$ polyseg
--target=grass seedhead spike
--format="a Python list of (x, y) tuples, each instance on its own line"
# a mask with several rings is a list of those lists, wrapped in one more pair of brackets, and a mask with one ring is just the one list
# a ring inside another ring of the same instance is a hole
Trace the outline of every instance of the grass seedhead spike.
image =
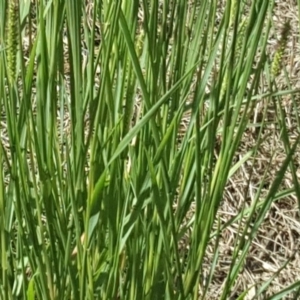
[(283, 56), (287, 43), (288, 36), (290, 32), (290, 23), (288, 22), (287, 21), (284, 25), (284, 26), (281, 33), (281, 37), (279, 41), (277, 50), (275, 53), (274, 58), (272, 63), (271, 72), (272, 78), (274, 79), (279, 75), (280, 71), (280, 64), (281, 66)]
[(18, 45), (18, 33), (19, 25), (18, 27), (19, 11), (19, 4), (17, 0), (11, 0), (13, 1), (9, 1), (8, 10), (7, 36), (7, 66), (8, 70), (7, 71), (10, 84), (13, 84), (16, 78), (16, 57)]

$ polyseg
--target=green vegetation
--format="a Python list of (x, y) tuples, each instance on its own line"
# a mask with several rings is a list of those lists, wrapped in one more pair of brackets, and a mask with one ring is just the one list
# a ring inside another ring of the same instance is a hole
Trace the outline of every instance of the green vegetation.
[[(254, 300), (264, 296), (271, 284), (292, 258), (292, 253), (268, 279), (246, 285), (243, 289), (235, 287), (253, 243), (273, 203), (291, 195), (300, 199), (300, 191), (297, 174), (297, 163), (293, 158), (298, 146), (299, 119), (291, 141), (281, 100), (287, 96), (295, 102), (293, 108), (297, 113), (296, 96), (298, 90), (285, 78), (287, 89), (276, 86), (289, 33), (288, 22), (274, 62), (267, 48), (271, 33), (274, 1), (189, 1), (185, 0), (143, 1), (63, 1), (10, 1), (0, 2), (0, 70), (1, 136), (0, 159), (0, 299), (213, 299), (212, 286), (219, 268), (220, 241), (228, 228), (235, 224), (237, 231), (233, 241), (226, 271), (215, 299), (247, 299), (254, 289)], [(260, 146), (263, 142), (269, 103), (275, 107), (276, 113), (273, 122), (284, 146), (285, 153), (273, 177), (269, 177), (274, 153), (270, 153), (263, 175), (254, 189), (250, 188), (252, 175), (244, 179), (243, 205), (225, 222), (220, 211), (227, 185), (247, 162), (254, 166), (260, 155)], [(300, 281), (294, 282), (269, 295), (270, 299), (282, 299), (287, 295), (296, 295), (300, 288)], [(241, 154), (240, 148), (247, 130), (253, 130), (256, 142)], [(262, 104), (261, 119), (253, 123), (253, 116), (258, 104)], [(292, 186), (288, 188), (282, 184), (287, 171), (292, 177)]]

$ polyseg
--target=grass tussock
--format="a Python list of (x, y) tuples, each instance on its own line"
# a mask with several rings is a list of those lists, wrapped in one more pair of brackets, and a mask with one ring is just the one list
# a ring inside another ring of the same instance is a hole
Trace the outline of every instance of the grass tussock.
[(0, 299), (298, 299), (300, 291), (299, 262), (299, 127), (299, 81), (297, 75), (300, 59), (298, 33), (300, 18), (299, 2), (291, 11), (286, 4), (273, 1), (94, 1), (18, 1), (0, 2), (0, 67), (1, 134), (0, 161)]

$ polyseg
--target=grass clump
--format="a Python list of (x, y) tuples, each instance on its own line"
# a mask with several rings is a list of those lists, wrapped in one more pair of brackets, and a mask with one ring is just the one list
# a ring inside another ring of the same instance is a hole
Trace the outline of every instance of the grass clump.
[[(9, 28), (20, 24), (20, 47), (15, 47), (14, 57), (10, 52), (17, 36), (11, 32), (4, 38), (4, 21), (0, 25), (2, 47), (0, 69), (0, 88), (2, 116), (0, 158), (2, 169), (0, 177), (0, 214), (1, 234), (0, 287), (2, 299), (24, 298), (33, 299), (227, 299), (246, 299), (252, 292), (257, 299), (270, 295), (275, 299), (297, 292), (299, 285), (296, 281), (276, 292), (271, 290), (272, 283), (293, 259), (294, 251), (269, 278), (242, 286), (238, 284), (260, 229), (275, 203), (284, 197), (298, 195), (298, 179), (294, 157), (298, 146), (298, 128), (295, 139), (291, 139), (284, 120), (282, 107), (278, 104), (284, 96), (293, 98), (298, 90), (291, 85), (284, 92), (274, 85), (274, 67), (269, 68), (267, 44), (272, 26), (272, 1), (257, 0), (252, 3), (233, 1), (96, 1), (21, 1), (8, 16)], [(227, 190), (241, 170), (257, 163), (268, 125), (267, 110), (273, 103), (277, 109), (273, 122), (276, 132), (282, 132), (281, 142), (284, 146), (284, 157), (276, 167), (275, 176), (269, 177), (273, 161), (271, 156), (259, 181), (253, 186), (254, 168), (244, 180), (244, 188), (237, 211), (225, 220), (221, 209), (228, 203)], [(220, 268), (224, 232), (237, 228), (231, 247), (225, 274)], [(256, 141), (244, 153), (240, 152), (250, 129)], [(257, 105), (265, 104), (259, 121), (252, 121)], [(283, 183), (287, 173), (292, 174), (292, 187), (287, 188)], [(217, 293), (214, 285), (222, 278)], [(13, 23), (12, 16), (18, 16)]]

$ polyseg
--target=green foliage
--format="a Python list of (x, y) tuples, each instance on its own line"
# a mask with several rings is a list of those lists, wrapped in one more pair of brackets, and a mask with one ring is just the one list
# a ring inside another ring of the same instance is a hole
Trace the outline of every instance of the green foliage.
[[(265, 54), (271, 21), (269, 6), (272, 1), (258, 0), (249, 6), (242, 1), (228, 1), (222, 12), (217, 13), (218, 1), (85, 1), (20, 1), (20, 21), (14, 0), (9, 2), (8, 33), (1, 47), (8, 49), (0, 53), (0, 99), (6, 122), (5, 128), (1, 127), (1, 135), (7, 132), (7, 142), (1, 140), (0, 155), (1, 168), (0, 177), (0, 298), (7, 299), (25, 298), (30, 299), (202, 299), (208, 294), (218, 260), (218, 242), (222, 231), (230, 224), (246, 218), (245, 228), (241, 228), (220, 299), (228, 299), (255, 236), (272, 203), (279, 197), (279, 186), (288, 167), (293, 168), (292, 158), (298, 142), (292, 145), (284, 138), (287, 155), (266, 197), (262, 200), (261, 189), (267, 179), (263, 178), (253, 203), (224, 226), (217, 217), (226, 185), (233, 174), (247, 159), (255, 159), (260, 142), (236, 163), (234, 159), (255, 105), (263, 96), (268, 101), (281, 95), (272, 85), (267, 93), (262, 95), (259, 86), (261, 79), (268, 74)], [(206, 285), (203, 281), (204, 273), (203, 267), (208, 244), (213, 242), (215, 251)], [(179, 248), (180, 238), (189, 233), (189, 247), (183, 255)], [(20, 34), (23, 45), (15, 47)], [(221, 139), (218, 156), (213, 155)], [(5, 23), (0, 21), (0, 32), (4, 31)], [(20, 22), (21, 33), (15, 33)], [(189, 118), (184, 131), (182, 123)], [(293, 286), (282, 291), (285, 295)], [(34, 37), (26, 39), (29, 31)], [(188, 217), (193, 208), (193, 217)]]

